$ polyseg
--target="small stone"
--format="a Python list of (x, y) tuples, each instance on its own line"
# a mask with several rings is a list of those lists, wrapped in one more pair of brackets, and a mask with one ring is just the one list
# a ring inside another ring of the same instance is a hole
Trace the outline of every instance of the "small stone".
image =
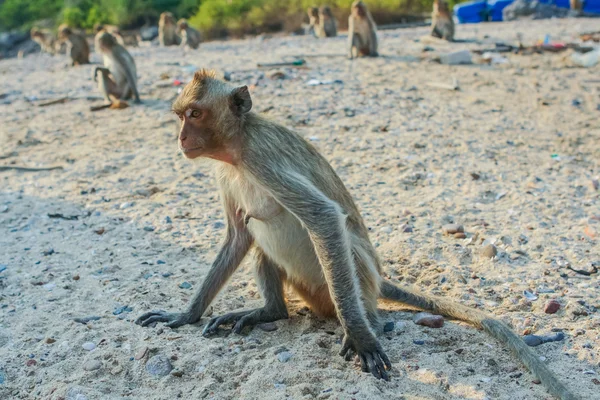
[(56, 342), (57, 341), (53, 338), (46, 338), (45, 343), (47, 344), (51, 344)]
[(74, 275), (72, 278), (73, 280), (78, 281), (80, 278), (80, 276), (78, 275)]
[(278, 360), (283, 363), (284, 363), (290, 360), (293, 355), (291, 352), (287, 351), (283, 351), (278, 354), (277, 355)]
[(159, 265), (167, 264), (166, 263), (166, 262), (162, 260), (158, 259), (156, 263)]
[(101, 317), (99, 316), (87, 316), (89, 317), (75, 318), (74, 317), (74, 321), (79, 323), (86, 324), (91, 321), (95, 321), (101, 319)]
[(147, 354), (149, 350), (148, 347), (143, 347), (135, 353), (134, 358), (135, 360), (139, 360), (145, 357)]
[(144, 225), (143, 230), (148, 232), (152, 232), (156, 229), (152, 226), (145, 226)]
[(184, 289), (188, 289), (192, 288), (192, 286), (189, 282), (186, 281), (182, 282), (179, 286), (179, 288)]
[(82, 346), (83, 349), (89, 351), (95, 350), (96, 346), (94, 343), (90, 342), (85, 342)]
[(413, 228), (409, 225), (408, 224), (404, 224), (400, 226), (399, 230), (404, 233), (409, 233), (413, 232)]
[(442, 227), (443, 234), (447, 235), (454, 234), (460, 232), (464, 232), (464, 228), (462, 225), (456, 224), (447, 224)]
[(531, 382), (535, 384), (539, 384), (542, 382), (538, 379), (535, 379)]
[(125, 312), (131, 312), (133, 309), (131, 307), (127, 306), (119, 306), (121, 307), (117, 307), (113, 312), (113, 315), (117, 315), (121, 314)]
[(184, 373), (182, 372), (184, 371), (180, 371), (178, 370), (176, 371), (172, 371), (171, 374), (172, 376), (177, 377), (182, 377)]
[(166, 216), (164, 220), (164, 221), (166, 224), (170, 224), (172, 223), (172, 219), (168, 216)]
[(417, 314), (413, 318), (413, 322), (416, 324), (433, 328), (441, 328), (444, 324), (444, 319), (442, 316), (429, 314), (429, 313), (422, 312)]
[(258, 325), (258, 328), (266, 332), (270, 332), (274, 331), (278, 329), (277, 325), (273, 322), (269, 322), (271, 323), (263, 323)]
[(395, 325), (394, 321), (389, 321), (384, 324), (383, 331), (386, 332), (390, 332), (394, 330), (395, 326)]
[(483, 257), (489, 258), (490, 259), (494, 258), (497, 254), (497, 250), (495, 246), (493, 244), (489, 244), (484, 247), (483, 248), (481, 253)]
[(387, 233), (388, 234), (392, 233), (392, 231), (393, 231), (391, 227), (387, 226), (383, 227), (379, 230), (383, 233)]
[(81, 388), (76, 387), (72, 387), (67, 390), (65, 397), (65, 400), (87, 400), (87, 398), (83, 392)]
[(458, 239), (464, 239), (466, 238), (466, 234), (463, 232), (458, 232), (454, 234), (454, 237)]
[(159, 377), (160, 376), (165, 376), (169, 374), (173, 368), (169, 360), (166, 356), (162, 355), (156, 355), (149, 359), (146, 365), (146, 369), (149, 374)]
[(131, 207), (135, 204), (132, 202), (123, 202), (125, 203), (121, 203), (119, 207), (121, 209), (126, 209)]
[(26, 365), (29, 366), (35, 366), (37, 363), (37, 361), (33, 359), (29, 359), (28, 361), (27, 359)]
[(102, 365), (101, 361), (97, 360), (91, 360), (85, 363), (84, 362), (83, 369), (86, 371), (92, 371), (100, 369), (102, 366)]
[(425, 341), (423, 340), (413, 340), (413, 343), (417, 345), (424, 345), (425, 343)]
[(557, 312), (560, 308), (561, 306), (559, 302), (555, 300), (551, 300), (545, 305), (544, 312), (547, 314), (553, 314)]

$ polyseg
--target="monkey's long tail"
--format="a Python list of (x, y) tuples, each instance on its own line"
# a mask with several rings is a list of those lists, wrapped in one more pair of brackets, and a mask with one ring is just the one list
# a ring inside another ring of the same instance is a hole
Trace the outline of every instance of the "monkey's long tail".
[(396, 301), (439, 314), (468, 322), (485, 330), (494, 337), (507, 345), (511, 350), (548, 390), (554, 396), (562, 400), (579, 400), (541, 361), (533, 350), (504, 323), (483, 312), (465, 306), (458, 303), (422, 293), (418, 293), (405, 287), (399, 287), (382, 279), (381, 290), (381, 298)]

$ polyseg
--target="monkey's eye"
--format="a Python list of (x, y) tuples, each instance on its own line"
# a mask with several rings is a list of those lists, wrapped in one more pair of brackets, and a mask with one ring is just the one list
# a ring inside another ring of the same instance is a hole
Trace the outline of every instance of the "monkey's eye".
[(201, 111), (197, 110), (192, 110), (191, 114), (190, 115), (191, 118), (196, 118), (196, 119), (201, 117), (202, 114)]

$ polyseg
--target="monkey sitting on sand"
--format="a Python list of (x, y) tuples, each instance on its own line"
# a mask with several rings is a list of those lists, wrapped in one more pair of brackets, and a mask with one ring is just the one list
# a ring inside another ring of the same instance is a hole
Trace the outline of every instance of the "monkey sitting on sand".
[(43, 29), (38, 29), (37, 27), (33, 27), (30, 32), (31, 39), (40, 45), (41, 51), (53, 55), (56, 53), (56, 46), (57, 42), (56, 38), (50, 31)]
[(432, 13), (431, 36), (444, 39), (453, 42), (455, 29), (454, 22), (448, 5), (445, 0), (434, 0)]
[(319, 9), (316, 7), (311, 7), (307, 9), (307, 14), (309, 18), (309, 24), (306, 32), (309, 36), (310, 35), (318, 36), (317, 31), (318, 33), (319, 25)]
[(67, 43), (67, 54), (69, 54), (72, 60), (72, 65), (88, 64), (90, 51), (87, 39), (83, 35), (76, 33), (66, 24), (62, 24), (58, 29), (58, 36), (60, 40)]
[(376, 29), (376, 25), (367, 7), (361, 0), (357, 0), (352, 4), (348, 24), (348, 46), (349, 58), (352, 59), (355, 57), (366, 56), (374, 57), (378, 56), (378, 45)]
[(227, 223), (225, 240), (201, 287), (184, 312), (151, 311), (140, 316), (135, 322), (143, 326), (162, 321), (172, 328), (197, 323), (225, 284), (252, 248), (256, 262), (256, 276), (265, 306), (256, 309), (237, 311), (212, 318), (203, 329), (203, 336), (214, 335), (224, 325), (231, 326), (234, 333), (239, 333), (246, 327), (288, 318), (284, 285), (292, 288), (318, 315), (338, 318), (344, 332), (340, 354), (348, 360), (357, 355), (363, 370), (381, 379), (389, 379), (388, 371), (392, 365), (376, 335), (382, 331), (377, 304), (379, 298), (403, 303), (473, 323), (507, 345), (516, 355), (556, 397), (572, 400), (576, 398), (546, 366), (531, 348), (505, 324), (482, 311), (405, 287), (397, 286), (382, 277), (382, 266), (369, 237), (369, 232), (352, 197), (330, 164), (312, 145), (296, 133), (251, 111), (253, 103), (247, 86), (235, 87), (215, 78), (215, 72), (203, 70), (197, 72), (172, 105), (172, 111), (180, 118), (179, 147), (187, 159), (203, 157), (215, 160), (215, 170)]
[(159, 25), (158, 29), (159, 33), (159, 42), (161, 46), (175, 46), (180, 44), (180, 37), (176, 33), (176, 24), (175, 19), (172, 13), (168, 12), (163, 12), (160, 16), (159, 21)]
[(317, 36), (322, 38), (327, 37), (333, 37), (337, 36), (337, 22), (329, 6), (323, 6), (319, 9), (318, 20), (318, 25)]
[(180, 19), (177, 23), (177, 33), (181, 38), (181, 42), (180, 46), (183, 47), (188, 46), (192, 49), (197, 49), (201, 42), (201, 36), (200, 32), (193, 28), (189, 26), (187, 19)]

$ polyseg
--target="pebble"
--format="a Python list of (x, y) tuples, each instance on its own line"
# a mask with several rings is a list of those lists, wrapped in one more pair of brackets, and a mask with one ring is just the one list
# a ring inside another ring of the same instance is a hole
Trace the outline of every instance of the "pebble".
[(82, 346), (83, 349), (89, 351), (95, 350), (96, 346), (94, 343), (90, 342), (85, 342)]
[(166, 356), (162, 355), (156, 355), (149, 359), (146, 365), (146, 369), (149, 374), (156, 376), (165, 376), (169, 374), (173, 368), (169, 360)]
[(183, 282), (179, 285), (179, 288), (184, 289), (190, 289), (192, 286), (189, 282), (185, 281)]
[(383, 233), (385, 233), (389, 234), (393, 232), (392, 228), (388, 226), (384, 226), (386, 227), (383, 227), (379, 230)]
[(466, 238), (466, 234), (463, 232), (458, 232), (454, 234), (454, 237), (458, 239), (464, 239)]
[(258, 325), (257, 327), (262, 330), (266, 332), (270, 332), (274, 331), (278, 329), (277, 325), (273, 322), (268, 322), (270, 323), (263, 323)]
[(454, 234), (460, 232), (464, 232), (464, 228), (462, 225), (456, 224), (447, 224), (442, 227), (442, 230), (445, 235)]
[(86, 324), (91, 321), (95, 321), (101, 319), (101, 317), (99, 316), (87, 316), (89, 317), (75, 318), (74, 317), (74, 321), (79, 323)]
[(47, 344), (51, 344), (56, 342), (56, 339), (52, 338), (46, 338), (45, 343)]
[(293, 355), (291, 352), (287, 351), (283, 351), (278, 354), (277, 355), (278, 360), (283, 363), (284, 363), (290, 360)]
[(135, 360), (139, 360), (145, 357), (148, 352), (148, 347), (143, 347), (145, 348), (142, 348), (135, 353), (134, 358)]
[(444, 318), (439, 315), (433, 315), (429, 313), (422, 312), (417, 314), (413, 318), (413, 322), (416, 324), (433, 328), (441, 328), (444, 324)]
[(152, 226), (145, 226), (144, 225), (143, 230), (148, 232), (152, 232), (156, 229)]
[(92, 371), (100, 369), (102, 366), (102, 365), (101, 361), (97, 360), (91, 360), (85, 363), (84, 362), (83, 369), (86, 371)]
[(389, 321), (384, 324), (383, 331), (386, 332), (390, 332), (394, 330), (395, 326), (395, 325), (394, 321)]
[(404, 233), (409, 233), (413, 232), (413, 228), (409, 225), (408, 224), (404, 224), (400, 226), (399, 230)]
[(171, 375), (175, 377), (182, 377), (184, 373), (183, 371), (174, 371), (170, 373), (172, 374)]
[(417, 345), (424, 345), (425, 343), (425, 341), (423, 340), (413, 340), (413, 343)]
[(492, 259), (493, 258), (497, 255), (497, 251), (496, 247), (492, 244), (489, 244), (484, 247), (483, 248), (481, 253), (484, 257)]
[(556, 313), (559, 310), (561, 306), (559, 302), (555, 300), (551, 300), (547, 302), (544, 308), (544, 312), (547, 314), (552, 314)]
[(562, 341), (565, 337), (563, 332), (558, 332), (554, 334), (546, 336), (534, 335), (527, 335), (523, 337), (523, 341), (529, 346), (534, 347), (545, 343), (557, 341)]
[(131, 312), (133, 309), (131, 307), (127, 306), (119, 306), (121, 307), (117, 307), (113, 312), (113, 315), (118, 315), (123, 313), (124, 312)]
[(125, 203), (121, 203), (119, 207), (121, 209), (126, 209), (131, 207), (135, 204), (132, 202), (123, 202)]
[(166, 216), (164, 220), (165, 223), (170, 224), (172, 223), (172, 219), (168, 216)]
[(65, 397), (65, 400), (87, 400), (87, 398), (84, 393), (83, 393), (81, 388), (76, 387), (72, 387), (67, 390)]
[(166, 263), (166, 262), (162, 260), (158, 259), (156, 263), (159, 265), (167, 264)]

